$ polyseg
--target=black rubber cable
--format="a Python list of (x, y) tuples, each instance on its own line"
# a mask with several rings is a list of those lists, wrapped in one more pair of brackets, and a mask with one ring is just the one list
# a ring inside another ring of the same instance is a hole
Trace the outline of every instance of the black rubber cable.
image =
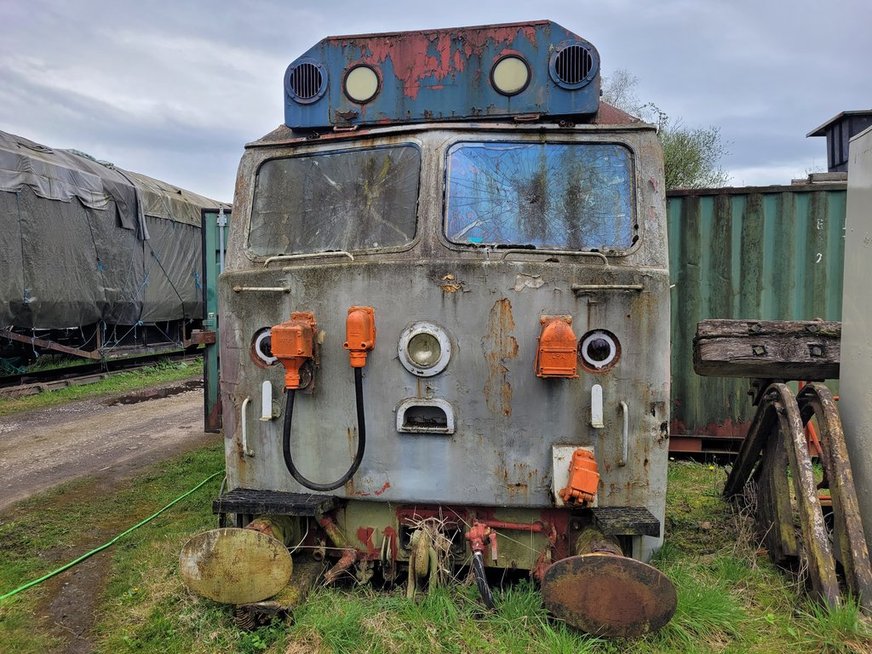
[(491, 591), (486, 578), (482, 552), (475, 551), (473, 555), (472, 565), (477, 587), (483, 602), (488, 609), (494, 609), (495, 605)]
[(340, 479), (331, 483), (323, 484), (312, 481), (303, 476), (294, 464), (291, 452), (290, 441), (295, 390), (289, 388), (286, 392), (286, 402), (283, 431), (282, 447), (285, 464), (292, 477), (303, 486), (311, 490), (324, 492), (334, 490), (340, 487), (353, 477), (360, 465), (364, 456), (366, 436), (365, 429), (365, 417), (363, 400), (362, 377), (362, 368), (354, 368), (355, 395), (358, 430), (358, 445), (356, 454), (351, 466)]

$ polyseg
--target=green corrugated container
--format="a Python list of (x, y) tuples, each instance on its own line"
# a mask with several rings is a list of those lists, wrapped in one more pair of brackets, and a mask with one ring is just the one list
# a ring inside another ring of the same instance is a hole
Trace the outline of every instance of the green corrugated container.
[(669, 192), (667, 202), (672, 293), (672, 451), (733, 449), (734, 439), (743, 437), (754, 411), (747, 393), (749, 388), (747, 380), (701, 377), (693, 372), (692, 347), (697, 321), (710, 318), (806, 320), (810, 319), (841, 320), (846, 185), (842, 182), (783, 186), (710, 189)]

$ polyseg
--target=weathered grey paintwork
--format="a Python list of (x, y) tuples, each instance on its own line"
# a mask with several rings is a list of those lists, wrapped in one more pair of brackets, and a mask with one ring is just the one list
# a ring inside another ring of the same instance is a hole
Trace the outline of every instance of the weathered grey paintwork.
[(872, 341), (869, 334), (872, 329), (872, 304), (868, 302), (869, 282), (872, 275), (872, 229), (870, 225), (870, 208), (872, 204), (872, 127), (853, 138), (850, 144), (846, 232), (840, 380), (841, 385), (839, 406), (855, 483), (867, 542), (872, 542), (872, 443), (872, 387), (869, 382), (869, 374), (872, 367)]
[[(343, 344), (348, 306), (374, 306), (378, 339), (364, 371), (364, 393), (367, 418), (367, 451), (355, 479), (331, 494), (384, 502), (551, 508), (552, 444), (594, 446), (600, 471), (599, 506), (645, 506), (663, 522), (664, 513), (669, 413), (670, 321), (665, 209), (661, 151), (653, 129), (647, 126), (521, 127), (517, 124), (455, 125), (392, 127), (308, 141), (283, 128), (249, 146), (240, 165), (225, 273), (220, 277), (222, 394), (229, 489), (237, 487), (306, 492), (287, 472), (281, 454), (281, 418), (262, 422), (251, 408), (246, 418), (248, 446), (255, 455), (243, 455), (239, 425), (241, 405), (248, 396), (259, 407), (262, 380), (272, 380), (276, 403), (282, 403), (282, 367), (258, 368), (248, 355), (255, 331), (287, 320), (293, 310), (315, 312), (322, 348), (313, 393), (298, 392), (294, 410), (293, 445), (298, 467), (313, 481), (330, 482), (348, 469), (356, 445), (353, 376)], [(626, 255), (606, 257), (536, 251), (485, 250), (451, 245), (442, 236), (445, 153), (455, 141), (505, 140), (624, 143), (634, 154), (636, 210), (640, 239)], [(412, 142), (422, 149), (418, 234), (410, 247), (353, 253), (354, 259), (333, 256), (269, 263), (245, 251), (256, 170), (265, 160), (299, 153)], [(621, 340), (621, 361), (608, 372), (594, 375), (579, 369), (579, 379), (539, 379), (533, 372), (541, 315), (571, 314), (577, 339), (590, 329), (606, 328)], [(397, 344), (403, 330), (415, 321), (429, 321), (444, 326), (452, 341), (452, 358), (444, 373), (419, 380), (398, 361)], [(454, 435), (397, 433), (395, 408), (412, 397), (444, 399), (452, 405), (457, 423)], [(590, 427), (590, 388), (595, 382), (603, 386), (605, 427)], [(621, 401), (629, 406), (629, 460), (622, 467)], [(572, 285), (641, 286), (641, 290), (619, 288), (573, 292)], [(634, 554), (646, 557), (661, 539), (647, 538)], [(240, 290), (234, 288), (282, 289), (289, 292)]]

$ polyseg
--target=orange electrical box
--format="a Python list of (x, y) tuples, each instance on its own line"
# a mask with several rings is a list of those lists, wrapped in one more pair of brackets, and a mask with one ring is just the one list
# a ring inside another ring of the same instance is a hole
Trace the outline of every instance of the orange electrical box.
[(343, 347), (349, 351), (350, 363), (353, 368), (361, 368), (366, 365), (367, 353), (374, 348), (376, 337), (374, 307), (358, 306), (349, 307), (346, 325), (346, 340)]
[(596, 495), (599, 481), (598, 467), (593, 454), (588, 450), (580, 448), (574, 451), (571, 460), (567, 486), (558, 493), (566, 504), (575, 504), (592, 501)]
[(312, 359), (314, 355), (314, 345), (317, 326), (313, 312), (295, 312), (291, 314), (291, 319), (271, 328), (271, 350), (274, 356), (281, 362), (285, 369), (285, 389), (300, 389), (300, 368), (307, 361)]
[(539, 338), (535, 361), (535, 371), (537, 376), (541, 378), (577, 378), (577, 361), (576, 338), (571, 325), (572, 317), (567, 315), (559, 316), (540, 316), (542, 327)]

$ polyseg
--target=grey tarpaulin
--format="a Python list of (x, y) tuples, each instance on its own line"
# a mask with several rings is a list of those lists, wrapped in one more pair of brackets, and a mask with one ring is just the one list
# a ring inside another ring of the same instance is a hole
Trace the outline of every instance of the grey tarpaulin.
[(152, 178), (116, 168), (74, 151), (54, 150), (17, 136), (0, 131), (0, 328), (64, 328), (100, 322), (126, 325), (202, 317), (200, 216), (202, 208), (217, 209), (222, 204)]

